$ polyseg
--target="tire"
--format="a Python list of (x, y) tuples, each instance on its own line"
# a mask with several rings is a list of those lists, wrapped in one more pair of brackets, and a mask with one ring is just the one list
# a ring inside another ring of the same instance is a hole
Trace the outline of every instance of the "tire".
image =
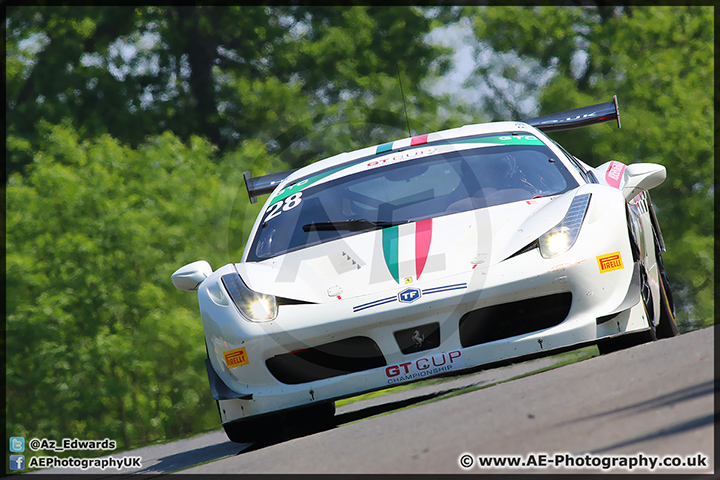
[(657, 327), (657, 338), (670, 338), (679, 335), (679, 331), (675, 317), (675, 311), (673, 299), (668, 279), (660, 253), (658, 251), (657, 256), (657, 261), (659, 272), (660, 282), (660, 321)]
[(600, 340), (597, 345), (600, 354), (602, 355), (624, 349), (630, 348), (644, 343), (648, 343), (657, 340), (657, 328), (654, 321), (656, 317), (653, 305), (652, 293), (649, 284), (646, 270), (643, 265), (641, 272), (641, 294), (643, 306), (648, 320), (648, 330), (631, 333), (608, 339)]
[(238, 443), (262, 443), (283, 440), (318, 432), (335, 426), (334, 420), (335, 406), (333, 400), (293, 409), (234, 421), (223, 425), (226, 434), (231, 441)]
[(280, 437), (283, 427), (282, 414), (271, 414), (258, 417), (239, 420), (230, 423), (222, 424), (227, 436), (232, 442), (239, 443), (245, 443), (268, 442)]

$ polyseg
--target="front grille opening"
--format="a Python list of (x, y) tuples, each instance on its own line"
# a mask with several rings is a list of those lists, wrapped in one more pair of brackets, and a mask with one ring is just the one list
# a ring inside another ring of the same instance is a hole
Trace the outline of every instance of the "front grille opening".
[(378, 345), (369, 337), (357, 336), (286, 354), (277, 355), (267, 360), (266, 364), (271, 374), (279, 381), (286, 384), (299, 384), (348, 374), (385, 366), (388, 365)]
[(572, 293), (562, 293), (486, 307), (466, 313), (460, 320), (459, 325), (460, 340), (463, 347), (467, 347), (486, 343), (546, 329), (562, 323), (568, 315), (572, 302)]

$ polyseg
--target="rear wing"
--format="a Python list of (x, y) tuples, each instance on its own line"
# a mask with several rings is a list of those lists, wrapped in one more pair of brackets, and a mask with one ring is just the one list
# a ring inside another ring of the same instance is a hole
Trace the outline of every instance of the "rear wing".
[(566, 130), (579, 128), (616, 119), (618, 128), (621, 128), (619, 109), (616, 96), (613, 96), (613, 100), (609, 102), (579, 108), (526, 120), (524, 122), (544, 132)]
[(257, 196), (271, 193), (276, 187), (280, 183), (297, 169), (294, 169), (285, 171), (261, 176), (253, 178), (250, 171), (246, 171), (243, 175), (250, 201), (253, 204), (257, 202)]
[[(613, 101), (570, 110), (526, 120), (524, 122), (544, 132), (556, 131), (573, 129), (610, 121), (617, 120), (618, 128), (621, 128), (617, 97), (613, 96)], [(281, 172), (269, 174), (253, 178), (250, 171), (245, 171), (243, 175), (251, 204), (257, 203), (257, 196), (271, 193), (280, 183), (298, 169), (294, 169)]]

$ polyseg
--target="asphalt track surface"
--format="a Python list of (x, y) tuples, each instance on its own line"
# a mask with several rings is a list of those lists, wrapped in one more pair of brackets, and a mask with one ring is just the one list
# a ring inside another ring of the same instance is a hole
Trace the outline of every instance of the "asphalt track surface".
[[(171, 443), (111, 455), (115, 457), (142, 456), (142, 468), (98, 470), (44, 469), (42, 473), (90, 473), (99, 477), (138, 473), (159, 475), (173, 472), (193, 474), (310, 473), (585, 473), (666, 473), (715, 477), (714, 394), (717, 382), (714, 367), (714, 327), (712, 327), (519, 378), (514, 377), (550, 365), (550, 359), (541, 359), (459, 377), (442, 383), (356, 403), (337, 409), (336, 426), (315, 432), (301, 432), (265, 445), (231, 443), (222, 430)], [(480, 466), (479, 462), (497, 462), (500, 457), (525, 463), (514, 467)], [(652, 461), (684, 462), (684, 468), (648, 467)], [(461, 393), (453, 396), (437, 396), (450, 391)], [(465, 393), (468, 386), (483, 387)]]

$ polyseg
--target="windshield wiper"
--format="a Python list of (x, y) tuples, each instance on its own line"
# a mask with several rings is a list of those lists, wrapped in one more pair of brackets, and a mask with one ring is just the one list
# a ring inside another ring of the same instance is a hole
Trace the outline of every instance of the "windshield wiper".
[(330, 222), (319, 222), (303, 225), (302, 229), (306, 232), (313, 231), (329, 231), (340, 230), (357, 231), (381, 229), (410, 222), (407, 220), (393, 222), (381, 221), (371, 221), (364, 219), (349, 219), (349, 220)]

